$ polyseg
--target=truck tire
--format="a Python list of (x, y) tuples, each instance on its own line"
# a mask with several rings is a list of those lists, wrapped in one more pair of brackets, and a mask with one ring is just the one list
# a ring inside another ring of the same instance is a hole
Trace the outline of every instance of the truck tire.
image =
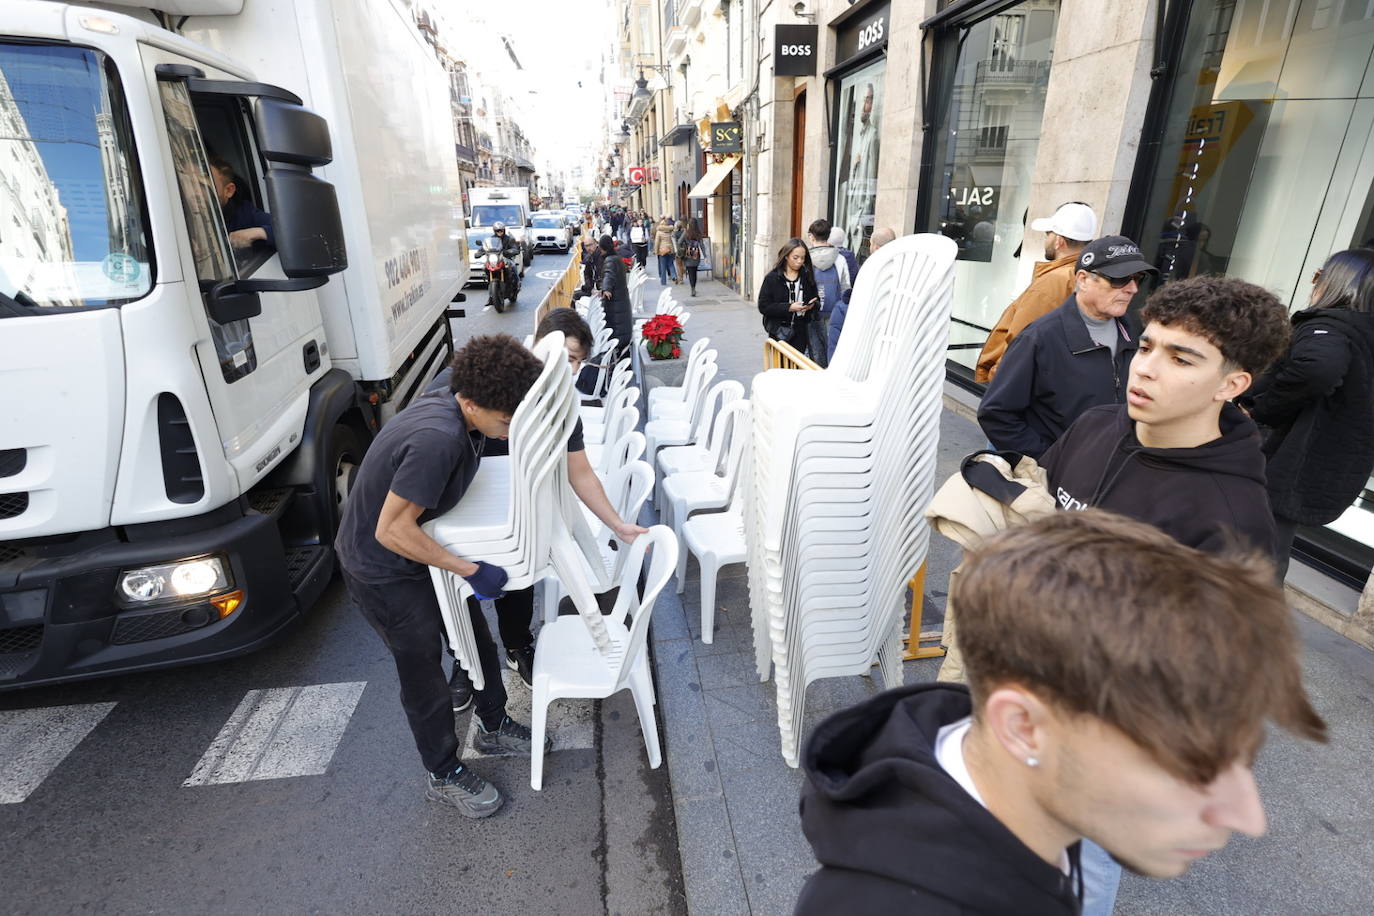
[(331, 544), (338, 529), (346, 503), (362, 461), (365, 451), (357, 432), (346, 423), (341, 422), (334, 425), (330, 433), (327, 463), (324, 476), (333, 483), (329, 495), (331, 503), (329, 540)]

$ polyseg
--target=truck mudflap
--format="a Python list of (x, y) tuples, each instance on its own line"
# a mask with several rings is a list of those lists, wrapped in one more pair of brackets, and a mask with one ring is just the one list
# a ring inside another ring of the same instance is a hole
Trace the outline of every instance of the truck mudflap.
[[(321, 545), (284, 549), (273, 516), (248, 511), (193, 532), (175, 531), (159, 536), (120, 538), (114, 530), (90, 533), (67, 545), (0, 543), (0, 690), (210, 661), (246, 653), (263, 646), (310, 607), (333, 577), (333, 550)], [(217, 556), (227, 571), (224, 584), (203, 595), (136, 606), (118, 593), (122, 571)]]

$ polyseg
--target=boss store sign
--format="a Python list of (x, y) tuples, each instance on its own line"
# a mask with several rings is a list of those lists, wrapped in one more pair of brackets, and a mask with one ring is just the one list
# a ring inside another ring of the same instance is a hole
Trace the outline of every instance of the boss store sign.
[(774, 59), (774, 76), (810, 76), (816, 73), (818, 34), (818, 25), (776, 25), (775, 30)]
[(886, 46), (890, 30), (890, 2), (869, 3), (853, 8), (849, 18), (837, 25), (836, 43), (837, 47), (836, 68), (855, 58), (867, 55)]

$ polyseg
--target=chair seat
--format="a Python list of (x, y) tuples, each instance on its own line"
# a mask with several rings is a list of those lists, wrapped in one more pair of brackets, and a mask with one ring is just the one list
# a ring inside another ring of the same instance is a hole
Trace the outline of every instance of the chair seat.
[(711, 468), (712, 458), (710, 449), (701, 445), (686, 445), (682, 446), (672, 446), (661, 449), (658, 454), (659, 474), (664, 477), (673, 474), (696, 471), (704, 471)]
[(605, 656), (598, 650), (580, 616), (561, 616), (541, 627), (537, 638), (533, 674), (536, 686), (542, 677), (546, 681), (549, 698), (565, 697), (604, 698), (614, 692), (616, 684), (616, 668), (629, 638), (628, 629), (620, 622), (605, 617), (605, 624), (613, 647)]
[(682, 500), (689, 503), (694, 503), (704, 500), (725, 499), (728, 494), (729, 481), (711, 471), (681, 472), (665, 478), (663, 484), (665, 497), (671, 500)]
[(668, 400), (650, 401), (649, 408), (649, 414), (651, 421), (658, 420), (686, 420), (691, 412), (691, 405), (685, 400), (679, 399), (677, 400)]
[(693, 516), (683, 524), (682, 538), (693, 554), (700, 555), (708, 552), (717, 558), (721, 565), (745, 561), (748, 554), (742, 511), (731, 511), (723, 513)]

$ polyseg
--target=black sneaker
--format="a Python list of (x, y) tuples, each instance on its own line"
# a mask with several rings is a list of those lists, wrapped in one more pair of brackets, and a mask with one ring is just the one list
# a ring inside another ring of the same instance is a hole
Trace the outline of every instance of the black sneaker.
[[(490, 756), (530, 756), (533, 738), (530, 728), (513, 720), (507, 715), (497, 729), (489, 732), (479, 721), (473, 744), (474, 750)], [(551, 737), (546, 736), (543, 749), (546, 753), (552, 749)]]
[(533, 670), (533, 663), (535, 655), (535, 648), (532, 644), (523, 648), (506, 651), (506, 661), (507, 667), (518, 672), (519, 676), (526, 686), (532, 688)]
[(503, 803), (503, 798), (495, 787), (465, 765), (452, 774), (444, 777), (436, 777), (431, 774), (426, 792), (426, 799), (454, 807), (464, 816), (476, 819), (485, 818), (497, 812)]
[(452, 707), (454, 712), (462, 712), (472, 705), (474, 696), (474, 689), (469, 676), (459, 663), (455, 661), (453, 673), (449, 680), (449, 687), (452, 699)]

